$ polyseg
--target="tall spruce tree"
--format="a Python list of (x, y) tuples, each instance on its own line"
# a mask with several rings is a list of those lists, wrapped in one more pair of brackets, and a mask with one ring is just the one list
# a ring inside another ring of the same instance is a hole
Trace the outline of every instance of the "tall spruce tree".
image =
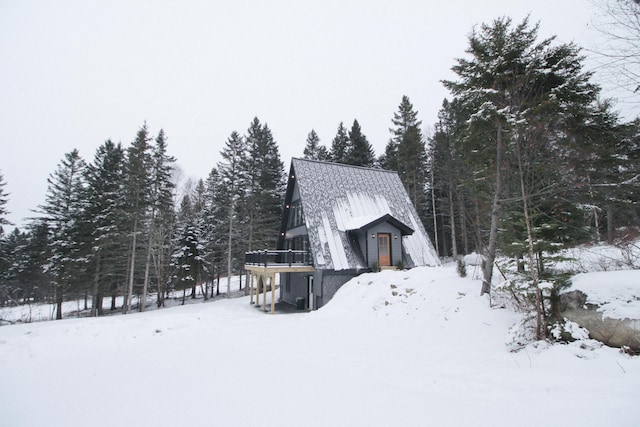
[(13, 228), (15, 229), (6, 236), (0, 235), (0, 307), (7, 304), (16, 305), (24, 301), (25, 295), (24, 284), (20, 282), (20, 278), (16, 273), (16, 268), (20, 263), (20, 247), (24, 246), (25, 238), (24, 234), (17, 228)]
[(246, 225), (247, 246), (245, 250), (262, 249), (268, 246), (273, 246), (276, 241), (276, 233), (281, 212), (284, 189), (284, 167), (280, 157), (278, 147), (267, 124), (261, 125), (256, 117), (251, 125), (245, 138), (248, 150), (244, 165), (244, 174), (247, 178), (245, 191), (244, 212), (244, 221)]
[(118, 284), (124, 282), (126, 275), (126, 260), (123, 256), (127, 251), (127, 236), (125, 232), (127, 219), (125, 215), (127, 208), (124, 189), (125, 183), (125, 152), (121, 145), (108, 140), (96, 150), (93, 161), (87, 167), (85, 171), (86, 188), (85, 197), (87, 204), (84, 214), (84, 223), (89, 226), (89, 232), (91, 236), (91, 262), (89, 266), (92, 271), (92, 303), (91, 316), (102, 315), (103, 298), (107, 292), (116, 293)]
[(357, 120), (354, 120), (352, 127), (348, 134), (350, 143), (345, 158), (345, 163), (351, 165), (367, 167), (373, 167), (375, 163), (375, 154), (373, 148), (363, 133)]
[(458, 154), (455, 149), (456, 127), (454, 108), (446, 98), (438, 115), (438, 122), (435, 126), (435, 131), (429, 142), (429, 154), (431, 178), (432, 213), (435, 219), (440, 216), (443, 220), (434, 222), (435, 233), (442, 233), (442, 242), (445, 255), (449, 255), (446, 244), (450, 240), (451, 254), (455, 259), (458, 255), (458, 223), (462, 231), (462, 238), (465, 242), (465, 254), (469, 248), (465, 226), (464, 201), (463, 196), (459, 190), (459, 182), (462, 182), (464, 171), (461, 167)]
[(9, 221), (6, 218), (9, 212), (7, 210), (6, 206), (8, 202), (8, 195), (5, 191), (4, 187), (7, 186), (1, 171), (0, 170), (0, 237), (2, 234), (2, 225), (9, 225)]
[(582, 58), (577, 47), (571, 44), (553, 45), (553, 38), (537, 41), (538, 25), (530, 26), (527, 18), (514, 27), (509, 18), (502, 18), (473, 31), (469, 38), (468, 59), (458, 59), (453, 71), (459, 76), (459, 80), (444, 82), (467, 112), (465, 137), (459, 141), (469, 162), (464, 166), (474, 171), (476, 182), (485, 182), (486, 204), (490, 205), (487, 256), (481, 293), (489, 292), (501, 225), (505, 213), (517, 215), (522, 219), (523, 248), (528, 259), (530, 281), (536, 297), (537, 329), (538, 337), (545, 333), (542, 294), (538, 284), (541, 275), (538, 244), (542, 236), (535, 233), (550, 226), (539, 222), (537, 218), (551, 218), (554, 210), (563, 209), (566, 204), (548, 203), (554, 194), (557, 202), (563, 201), (562, 192), (571, 188), (573, 174), (567, 167), (568, 146), (580, 139), (586, 124), (592, 120), (593, 107), (599, 88), (590, 82), (591, 74), (582, 70)]
[(346, 128), (344, 126), (343, 122), (340, 122), (337, 131), (336, 135), (332, 141), (330, 150), (329, 155), (330, 160), (337, 163), (345, 163), (346, 160), (350, 142)]
[(145, 123), (138, 131), (135, 139), (127, 150), (126, 173), (127, 184), (126, 191), (130, 229), (129, 265), (128, 282), (123, 309), (125, 314), (131, 310), (131, 306), (136, 278), (137, 257), (140, 243), (148, 236), (146, 226), (147, 215), (150, 202), (150, 170), (151, 160), (150, 153), (151, 147), (149, 143), (151, 138)]
[(51, 251), (51, 259), (44, 269), (51, 275), (55, 288), (56, 319), (62, 319), (62, 305), (65, 295), (77, 289), (80, 283), (84, 281), (84, 266), (88, 255), (85, 251), (86, 236), (82, 235), (82, 221), (85, 204), (83, 199), (85, 182), (83, 174), (86, 164), (80, 156), (79, 151), (75, 149), (65, 155), (64, 159), (59, 163), (56, 171), (52, 173), (48, 179), (48, 187), (44, 204), (39, 209), (48, 225), (51, 234), (49, 239)]
[(209, 267), (209, 280), (213, 281), (214, 277), (223, 270), (224, 256), (227, 247), (225, 238), (229, 228), (225, 226), (228, 213), (228, 208), (225, 204), (227, 195), (218, 170), (214, 167), (209, 174), (205, 183), (204, 209), (202, 213), (202, 219), (206, 244), (204, 256)]
[(417, 120), (417, 113), (407, 96), (403, 96), (397, 112), (392, 120), (394, 127), (390, 129), (392, 137), (385, 151), (384, 166), (395, 166), (398, 173), (412, 202), (422, 219), (426, 219), (427, 159), (424, 139), (420, 129), (421, 121)]
[(18, 248), (16, 255), (17, 262), (14, 265), (15, 275), (24, 288), (26, 297), (35, 302), (51, 301), (53, 295), (50, 275), (42, 269), (47, 263), (50, 258), (49, 235), (47, 223), (39, 220), (33, 220), (26, 226), (27, 230), (24, 246)]
[(172, 180), (173, 166), (175, 159), (167, 153), (167, 139), (163, 130), (161, 128), (151, 150), (150, 167), (149, 210), (147, 222), (147, 249), (143, 287), (141, 311), (144, 311), (150, 282), (150, 269), (153, 264), (153, 272), (156, 280), (157, 300), (157, 307), (164, 306), (164, 294), (169, 275), (168, 268), (174, 216), (173, 192), (175, 185)]
[(305, 159), (314, 160), (325, 161), (330, 160), (329, 154), (325, 146), (320, 143), (320, 139), (316, 132), (312, 129), (308, 135), (306, 141), (306, 143), (303, 154)]
[(225, 208), (226, 212), (220, 228), (226, 229), (224, 234), (227, 282), (227, 296), (231, 296), (231, 277), (234, 271), (234, 266), (242, 257), (244, 250), (241, 230), (238, 226), (240, 219), (238, 213), (245, 191), (247, 178), (243, 167), (246, 163), (247, 147), (243, 137), (234, 131), (227, 140), (221, 153), (222, 161), (218, 163), (217, 167), (222, 185), (219, 199), (219, 203)]
[(192, 288), (192, 297), (195, 298), (195, 294), (196, 286), (200, 283), (204, 270), (203, 244), (200, 240), (200, 233), (196, 211), (197, 207), (192, 202), (190, 194), (184, 194), (177, 217), (177, 222), (176, 241), (172, 257), (172, 264), (174, 272), (174, 281), (178, 289), (182, 289), (183, 293), (182, 298), (182, 303), (184, 306), (186, 295), (186, 289)]

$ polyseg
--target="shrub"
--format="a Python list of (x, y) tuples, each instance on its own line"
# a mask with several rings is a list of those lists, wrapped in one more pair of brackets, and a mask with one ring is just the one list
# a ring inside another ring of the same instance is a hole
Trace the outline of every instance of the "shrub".
[(466, 277), (467, 275), (466, 268), (466, 264), (463, 257), (459, 257), (457, 260), (457, 272), (460, 277)]

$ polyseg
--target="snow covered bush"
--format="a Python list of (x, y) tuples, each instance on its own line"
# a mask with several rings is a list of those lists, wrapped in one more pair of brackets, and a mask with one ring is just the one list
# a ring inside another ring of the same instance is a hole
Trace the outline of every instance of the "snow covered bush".
[(561, 321), (558, 321), (550, 326), (549, 331), (549, 336), (559, 342), (572, 342), (578, 340), (582, 340), (589, 339), (589, 331), (578, 324), (565, 318)]
[(467, 276), (466, 269), (466, 264), (464, 258), (460, 257), (457, 260), (457, 272), (460, 278), (461, 277), (465, 277)]

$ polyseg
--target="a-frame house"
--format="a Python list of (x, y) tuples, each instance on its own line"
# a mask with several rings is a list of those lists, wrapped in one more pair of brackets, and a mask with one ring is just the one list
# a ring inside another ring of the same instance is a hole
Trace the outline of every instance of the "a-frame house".
[[(384, 170), (294, 158), (291, 163), (277, 250), (272, 252), (274, 262), (269, 264), (267, 251), (261, 260), (253, 259), (253, 264), (264, 263), (263, 269), (273, 271), (280, 264), (280, 300), (295, 305), (299, 308), (315, 309), (327, 303), (344, 283), (361, 273), (379, 269), (439, 265), (439, 259), (397, 173)], [(247, 269), (253, 269), (248, 258)]]

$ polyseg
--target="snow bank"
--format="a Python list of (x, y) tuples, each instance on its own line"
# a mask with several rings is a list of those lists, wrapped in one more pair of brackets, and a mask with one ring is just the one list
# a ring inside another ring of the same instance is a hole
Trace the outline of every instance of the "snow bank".
[(255, 309), (245, 297), (124, 316), (46, 322), (0, 327), (0, 424), (10, 426), (45, 425), (49, 427), (108, 426), (118, 423), (158, 427), (181, 425), (285, 426), (290, 425), (321, 426), (427, 426), (539, 426), (541, 417), (528, 416), (534, 408), (544, 408), (544, 418), (562, 426), (637, 426), (637, 386), (640, 382), (640, 358), (632, 358), (613, 349), (578, 343), (564, 346), (539, 343), (514, 354), (504, 346), (511, 325), (521, 317), (512, 311), (490, 308), (488, 298), (479, 296), (480, 282), (457, 276), (454, 264), (444, 267), (364, 274), (344, 285), (329, 304), (316, 312), (270, 315)]
[(627, 319), (640, 319), (640, 270), (619, 270), (621, 271), (599, 272), (584, 273), (576, 275), (572, 279), (572, 286), (564, 292), (578, 290), (587, 295), (587, 303), (595, 304), (600, 306), (599, 311), (601, 311), (605, 317), (622, 320)]

